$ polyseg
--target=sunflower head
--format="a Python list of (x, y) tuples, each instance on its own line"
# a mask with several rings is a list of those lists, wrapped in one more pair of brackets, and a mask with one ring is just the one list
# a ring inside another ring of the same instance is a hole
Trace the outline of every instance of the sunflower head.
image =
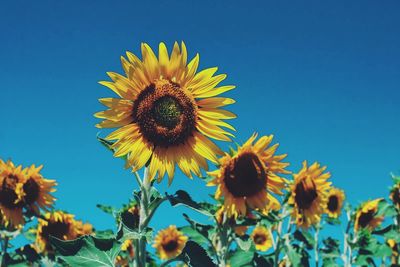
[(291, 186), (291, 194), (288, 203), (293, 206), (292, 217), (296, 219), (297, 225), (301, 227), (306, 228), (320, 221), (321, 216), (325, 209), (327, 202), (327, 192), (330, 187), (330, 183), (326, 180), (330, 178), (330, 173), (325, 171), (326, 167), (322, 167), (316, 162), (308, 167), (307, 162), (304, 160), (302, 169), (298, 173), (293, 175), (294, 180)]
[(331, 188), (328, 193), (327, 197), (326, 212), (330, 218), (338, 218), (338, 216), (340, 216), (343, 205), (345, 199), (345, 195), (343, 191), (337, 188)]
[(392, 250), (392, 256), (396, 257), (399, 256), (399, 247), (397, 242), (393, 239), (388, 239), (386, 243), (387, 243), (387, 244)]
[(266, 227), (262, 226), (259, 226), (255, 227), (251, 235), (251, 237), (255, 245), (256, 249), (262, 251), (266, 251), (272, 247), (272, 239), (271, 235), (269, 231)]
[(379, 226), (382, 222), (384, 220), (383, 216), (377, 214), (380, 202), (384, 199), (381, 198), (370, 201), (368, 201), (362, 204), (360, 208), (357, 210), (355, 219), (354, 228), (355, 232), (356, 232), (360, 229), (365, 229), (372, 230)]
[(254, 143), (255, 139), (257, 138), (257, 134), (253, 134), (242, 146), (238, 147), (237, 151), (233, 151), (232, 155), (227, 154), (219, 160), (220, 168), (215, 171), (207, 173), (214, 178), (207, 184), (210, 186), (218, 186), (214, 197), (217, 199), (224, 198), (224, 203), (223, 208), (229, 217), (234, 216), (234, 217), (247, 215), (247, 207), (254, 209), (264, 210), (271, 204), (279, 205), (279, 203), (272, 193), (282, 195), (282, 190), (286, 185), (286, 180), (278, 175), (289, 173), (284, 169), (290, 164), (281, 162), (287, 155), (274, 155), (277, 148), (278, 144), (269, 147), (273, 137), (272, 135), (262, 137)]
[(55, 199), (50, 193), (55, 192), (56, 181), (52, 180), (45, 179), (40, 173), (43, 166), (35, 167), (35, 165), (32, 165), (28, 168), (24, 169), (25, 174), (25, 178), (22, 184), (18, 189), (21, 200), (24, 206), (32, 210), (37, 214), (40, 214), (40, 208), (46, 211), (51, 208), (55, 200)]
[(389, 196), (395, 206), (399, 209), (400, 209), (400, 182), (398, 183), (396, 183), (391, 189), (390, 194)]
[(20, 225), (24, 223), (23, 210), (24, 203), (21, 200), (21, 194), (19, 188), (23, 187), (23, 181), (25, 180), (25, 176), (21, 166), (16, 167), (11, 161), (5, 162), (0, 159), (0, 208), (4, 216), (3, 220), (6, 225), (10, 224), (16, 226)]
[(46, 213), (43, 218), (38, 218), (38, 225), (36, 231), (36, 248), (39, 253), (52, 253), (53, 251), (49, 241), (49, 237), (52, 236), (62, 240), (71, 240), (92, 232), (92, 225), (85, 223), (85, 224), (80, 221), (74, 220), (74, 215), (65, 213), (61, 211), (55, 211), (50, 213)]
[(235, 118), (233, 113), (221, 109), (221, 107), (234, 103), (233, 99), (215, 96), (235, 88), (232, 86), (216, 86), (226, 78), (226, 74), (214, 75), (218, 68), (212, 68), (196, 73), (199, 63), (199, 57), (198, 53), (188, 64), (186, 45), (182, 42), (181, 48), (176, 42), (170, 56), (164, 43), (160, 43), (158, 58), (147, 44), (141, 44), (142, 59), (127, 51), (127, 59), (121, 58), (122, 66), (126, 75), (108, 72), (112, 82), (105, 81), (100, 83), (114, 91), (120, 98), (106, 98), (100, 99), (101, 103), (107, 106), (108, 110), (96, 113), (95, 116), (104, 120), (96, 126), (100, 128), (119, 128), (105, 138), (109, 140), (115, 140), (113, 147), (116, 157), (126, 156), (126, 167), (131, 167), (135, 171), (148, 164), (150, 178), (157, 176), (160, 181), (167, 172), (171, 183), (176, 163), (186, 176), (192, 177), (192, 173), (201, 176), (201, 169), (207, 169), (207, 159), (215, 163), (222, 152), (209, 138), (226, 141), (230, 141), (231, 134), (223, 128), (235, 129), (223, 120)]
[(159, 257), (163, 260), (171, 259), (179, 255), (182, 251), (189, 237), (187, 237), (174, 226), (172, 225), (165, 229), (159, 231), (155, 239), (153, 247), (158, 251)]

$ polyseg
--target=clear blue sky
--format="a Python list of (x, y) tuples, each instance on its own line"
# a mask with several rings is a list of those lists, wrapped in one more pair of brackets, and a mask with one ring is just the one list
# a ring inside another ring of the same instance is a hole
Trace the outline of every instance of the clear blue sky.
[[(68, 210), (79, 218), (90, 221), (99, 229), (113, 227), (113, 220), (94, 207), (98, 203), (120, 205), (128, 199), (135, 184), (133, 176), (123, 169), (123, 161), (116, 159), (97, 142), (94, 113), (103, 109), (96, 99), (113, 95), (96, 81), (107, 79), (105, 71), (122, 72), (118, 58), (127, 50), (138, 53), (141, 42), (147, 42), (153, 47), (164, 40), (170, 48), (175, 40), (185, 40), (191, 57), (199, 51), (201, 67), (219, 66), (220, 72), (229, 74), (225, 84), (235, 84), (238, 88), (225, 95), (236, 99), (237, 103), (229, 108), (239, 116), (233, 123), (238, 130), (237, 141), (242, 142), (254, 131), (264, 134), (275, 134), (275, 140), (281, 144), (279, 152), (288, 153), (292, 171), (298, 171), (302, 160), (317, 161), (327, 165), (335, 185), (344, 189), (351, 203), (386, 195), (391, 181), (389, 173), (400, 169), (400, 1), (247, 1), (241, 6), (238, 1), (113, 1), (15, 1), (2, 2), (0, 9), (0, 95), (1, 103), (0, 158), (10, 158), (18, 164), (44, 164), (43, 174), (58, 181), (57, 208)], [(160, 190), (173, 192), (180, 187), (186, 189), (198, 199), (207, 199), (207, 194), (214, 192), (198, 179), (191, 181), (179, 174), (169, 190), (165, 181), (159, 186)], [(163, 205), (153, 224), (157, 228), (166, 226), (170, 223), (183, 223), (180, 214), (184, 209), (171, 210), (167, 205)]]

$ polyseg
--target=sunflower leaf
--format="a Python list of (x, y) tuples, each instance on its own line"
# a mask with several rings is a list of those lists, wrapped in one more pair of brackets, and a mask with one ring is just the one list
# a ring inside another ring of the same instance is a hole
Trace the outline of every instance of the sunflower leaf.
[(230, 258), (230, 265), (233, 267), (238, 267), (247, 266), (253, 261), (254, 255), (254, 251), (247, 251), (237, 250)]
[(50, 243), (55, 247), (58, 257), (65, 261), (68, 264), (72, 266), (92, 267), (99, 266), (108, 266), (113, 267), (116, 258), (120, 250), (121, 243), (114, 239), (102, 239), (91, 236), (84, 236), (75, 240), (65, 241), (59, 239), (52, 236), (50, 236)]
[(239, 237), (235, 238), (235, 240), (237, 244), (240, 248), (241, 250), (245, 251), (249, 251), (251, 249), (253, 252), (254, 250), (254, 248), (252, 239), (247, 236), (246, 237), (248, 238), (241, 238)]
[(299, 241), (305, 244), (305, 245), (307, 249), (311, 249), (314, 247), (315, 241), (313, 237), (309, 232), (305, 231), (296, 230), (293, 235), (294, 238)]
[(180, 258), (187, 264), (191, 267), (212, 267), (217, 266), (209, 256), (207, 252), (204, 249), (204, 248), (195, 242), (191, 241), (187, 241), (185, 246), (181, 254)]
[(206, 244), (209, 242), (208, 239), (201, 234), (196, 230), (189, 226), (185, 226), (178, 229), (190, 238), (189, 239), (196, 242), (200, 244)]
[(174, 195), (172, 195), (166, 194), (166, 196), (173, 207), (180, 205), (184, 205), (197, 211), (203, 214), (208, 216), (212, 216), (212, 213), (210, 213), (211, 209), (212, 209), (213, 205), (206, 203), (199, 203), (193, 200), (189, 194), (186, 191), (182, 190), (177, 190)]

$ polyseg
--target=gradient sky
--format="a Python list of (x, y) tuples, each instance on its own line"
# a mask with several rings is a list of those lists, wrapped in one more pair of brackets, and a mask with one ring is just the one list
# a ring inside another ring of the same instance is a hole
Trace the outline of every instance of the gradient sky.
[[(229, 74), (225, 84), (235, 84), (238, 88), (225, 94), (238, 102), (228, 108), (239, 116), (232, 123), (237, 128), (236, 141), (243, 142), (255, 131), (261, 134), (275, 134), (275, 141), (280, 143), (279, 153), (288, 153), (292, 171), (299, 170), (302, 160), (318, 161), (327, 166), (335, 185), (345, 190), (349, 201), (355, 204), (368, 199), (387, 195), (391, 181), (389, 173), (400, 170), (400, 15), (400, 1), (247, 1), (241, 6), (238, 1), (145, 1), (15, 1), (3, 1), (0, 8), (0, 109), (1, 119), (0, 142), (0, 159), (11, 159), (18, 164), (44, 164), (43, 176), (58, 180), (56, 207), (76, 214), (77, 218), (90, 221), (99, 229), (113, 228), (113, 219), (94, 207), (98, 203), (109, 204), (118, 206), (127, 201), (136, 185), (133, 176), (123, 168), (123, 163), (97, 142), (94, 113), (103, 109), (97, 98), (112, 96), (111, 92), (96, 82), (107, 79), (106, 71), (122, 72), (119, 58), (127, 49), (138, 54), (141, 42), (147, 42), (154, 48), (163, 40), (170, 49), (175, 40), (185, 40), (191, 58), (199, 51), (201, 68), (219, 66), (219, 73)], [(165, 180), (157, 187), (162, 191), (174, 192), (182, 188), (192, 193), (195, 199), (205, 200), (214, 189), (205, 187), (200, 179), (190, 180), (179, 173), (169, 189)], [(171, 223), (182, 223), (181, 213), (187, 211), (182, 208), (171, 210), (166, 203), (154, 219), (153, 226), (157, 228), (164, 227)], [(227, 143), (219, 143), (226, 149)]]

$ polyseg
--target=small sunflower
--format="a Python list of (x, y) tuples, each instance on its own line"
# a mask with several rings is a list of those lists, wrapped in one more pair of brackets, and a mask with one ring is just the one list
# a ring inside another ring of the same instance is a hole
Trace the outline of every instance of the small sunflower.
[(16, 167), (11, 161), (5, 162), (0, 159), (0, 208), (4, 216), (3, 220), (7, 226), (8, 224), (16, 226), (24, 224), (23, 209), (23, 204), (21, 200), (21, 196), (17, 189), (22, 186), (22, 183), (25, 179), (24, 173), (21, 166)]
[(306, 161), (304, 161), (302, 169), (297, 174), (293, 174), (294, 180), (291, 186), (291, 194), (288, 203), (293, 206), (292, 217), (296, 219), (297, 225), (304, 228), (308, 228), (311, 225), (318, 223), (325, 208), (327, 203), (327, 193), (331, 183), (326, 180), (330, 178), (330, 173), (325, 171), (326, 167), (321, 167), (319, 163), (316, 162), (308, 167)]
[(21, 200), (25, 207), (33, 210), (36, 214), (40, 214), (40, 208), (46, 211), (51, 208), (55, 200), (55, 199), (50, 193), (55, 191), (56, 181), (52, 180), (45, 179), (40, 173), (43, 166), (35, 167), (35, 165), (32, 165), (24, 170), (25, 174), (25, 179), (20, 185), (17, 190), (22, 200)]
[(258, 226), (256, 227), (255, 227), (251, 235), (251, 237), (255, 245), (256, 249), (262, 251), (266, 251), (272, 247), (272, 238), (270, 233), (266, 227), (262, 226)]
[(134, 249), (132, 240), (126, 240), (122, 243), (121, 247), (121, 251), (119, 255), (118, 255), (116, 259), (115, 266), (122, 267), (129, 267), (129, 263), (134, 257)]
[(396, 183), (392, 188), (390, 192), (390, 196), (389, 196), (393, 203), (396, 208), (400, 209), (400, 183)]
[(278, 201), (272, 193), (279, 195), (283, 194), (281, 190), (286, 187), (286, 180), (277, 174), (285, 174), (290, 173), (284, 169), (290, 164), (281, 162), (287, 155), (273, 155), (278, 147), (278, 143), (268, 148), (272, 140), (273, 136), (263, 136), (254, 144), (257, 134), (253, 134), (243, 145), (238, 147), (237, 151), (233, 151), (233, 155), (227, 154), (219, 160), (220, 168), (212, 172), (207, 173), (214, 178), (207, 184), (210, 186), (218, 186), (215, 195), (216, 199), (224, 198), (224, 203), (223, 208), (229, 217), (245, 216), (247, 212), (247, 208), (263, 210), (269, 207), (272, 203), (280, 205)]
[(329, 192), (327, 197), (328, 199), (326, 208), (326, 212), (330, 218), (337, 218), (340, 216), (343, 205), (345, 199), (345, 195), (343, 191), (339, 189), (335, 188), (331, 188)]
[(368, 201), (362, 204), (360, 208), (357, 210), (356, 215), (354, 227), (354, 230), (357, 231), (360, 229), (365, 228), (371, 230), (375, 229), (377, 227), (381, 224), (384, 219), (384, 217), (380, 215), (377, 214), (379, 205), (379, 203), (384, 199), (381, 198), (370, 201)]
[(155, 238), (153, 247), (156, 249), (159, 255), (160, 259), (165, 260), (173, 258), (179, 255), (182, 251), (189, 237), (183, 235), (183, 233), (177, 230), (176, 226), (171, 225), (167, 228), (162, 230), (158, 232), (157, 236)]
[(62, 240), (70, 240), (75, 239), (81, 236), (92, 233), (93, 229), (91, 225), (87, 223), (84, 224), (82, 221), (78, 221), (74, 219), (74, 215), (62, 212), (63, 211), (55, 211), (50, 213), (46, 213), (43, 218), (38, 218), (38, 225), (36, 231), (36, 248), (39, 253), (48, 252), (53, 252), (52, 248), (49, 242), (49, 237), (50, 235)]
[(127, 60), (121, 56), (121, 60), (125, 75), (109, 72), (112, 82), (104, 81), (100, 83), (115, 92), (120, 98), (103, 98), (99, 101), (110, 109), (96, 113), (95, 116), (104, 120), (96, 126), (102, 128), (119, 128), (105, 138), (109, 140), (117, 140), (113, 145), (115, 157), (126, 156), (126, 167), (131, 167), (135, 171), (148, 164), (150, 178), (158, 176), (159, 182), (167, 172), (171, 184), (176, 163), (187, 177), (192, 177), (192, 173), (201, 176), (201, 169), (208, 170), (206, 159), (215, 163), (222, 152), (209, 138), (226, 141), (230, 141), (229, 136), (234, 136), (222, 128), (235, 129), (223, 120), (236, 118), (233, 113), (220, 108), (234, 103), (233, 99), (217, 96), (236, 87), (228, 86), (215, 87), (226, 78), (225, 74), (214, 75), (218, 68), (206, 69), (196, 74), (199, 63), (199, 57), (198, 53), (187, 65), (187, 50), (183, 41), (180, 48), (176, 42), (170, 56), (164, 43), (160, 43), (158, 58), (146, 43), (141, 44), (142, 60), (127, 51)]

